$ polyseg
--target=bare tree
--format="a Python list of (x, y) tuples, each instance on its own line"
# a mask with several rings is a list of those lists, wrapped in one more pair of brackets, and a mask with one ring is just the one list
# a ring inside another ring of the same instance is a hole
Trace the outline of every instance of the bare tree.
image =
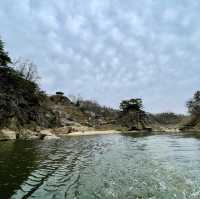
[(31, 61), (27, 59), (20, 58), (14, 61), (13, 62), (13, 66), (20, 74), (24, 76), (25, 79), (33, 82), (37, 82), (41, 79), (40, 78), (38, 74), (37, 66)]
[(71, 94), (69, 94), (68, 97), (72, 102), (76, 104), (77, 103), (81, 101), (83, 101), (83, 96), (82, 98), (80, 94), (78, 94), (78, 96)]

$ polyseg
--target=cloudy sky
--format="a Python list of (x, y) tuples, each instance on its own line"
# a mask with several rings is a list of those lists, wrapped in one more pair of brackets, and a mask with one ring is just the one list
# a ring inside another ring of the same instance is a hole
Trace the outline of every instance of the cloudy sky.
[(145, 110), (151, 112), (172, 111), (180, 113), (186, 111), (185, 102), (191, 97), (195, 90), (200, 90), (200, 1), (196, 0), (66, 0), (1, 0), (0, 13), (0, 34), (6, 43), (6, 48), (12, 58), (24, 57), (32, 60), (37, 66), (42, 79), (40, 83), (43, 89), (50, 93), (60, 90), (67, 94), (82, 95), (84, 98), (97, 100), (100, 104), (117, 107), (121, 100), (133, 97), (140, 97), (144, 100)]

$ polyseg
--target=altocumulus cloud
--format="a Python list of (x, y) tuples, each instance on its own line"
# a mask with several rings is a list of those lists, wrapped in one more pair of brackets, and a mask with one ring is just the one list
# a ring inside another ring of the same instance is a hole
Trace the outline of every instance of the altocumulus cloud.
[(143, 98), (146, 110), (152, 112), (169, 111), (184, 112), (185, 101), (190, 98), (195, 90), (199, 89), (200, 81), (200, 20), (200, 2), (196, 0), (165, 0), (161, 1), (145, 0), (89, 0), (85, 1), (77, 0), (25, 0), (21, 1), (13, 0), (1, 0), (0, 12), (1, 34), (7, 45), (7, 49), (12, 57), (16, 58), (21, 56), (33, 60), (38, 66), (41, 77), (41, 87), (51, 93), (61, 89), (67, 94), (81, 95), (85, 98), (95, 99), (102, 104), (117, 107), (120, 101), (132, 97), (139, 97)]

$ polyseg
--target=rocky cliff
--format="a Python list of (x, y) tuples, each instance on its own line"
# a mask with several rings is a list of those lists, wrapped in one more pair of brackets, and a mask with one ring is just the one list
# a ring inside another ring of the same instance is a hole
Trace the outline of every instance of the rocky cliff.
[(58, 126), (60, 126), (59, 117), (57, 113), (53, 111), (50, 107), (46, 105), (47, 97), (44, 92), (41, 91), (37, 85), (37, 84), (26, 79), (16, 71), (14, 69), (7, 67), (0, 67), (0, 127), (6, 127), (15, 130), (21, 128), (33, 128), (39, 126), (45, 128), (52, 128)]

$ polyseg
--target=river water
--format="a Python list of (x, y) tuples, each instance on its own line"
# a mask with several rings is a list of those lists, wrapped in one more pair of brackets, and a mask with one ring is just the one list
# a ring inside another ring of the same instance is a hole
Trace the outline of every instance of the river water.
[(9, 141), (0, 143), (0, 198), (4, 199), (9, 198), (23, 199), (27, 198), (58, 199), (66, 198), (73, 199), (91, 199), (95, 198), (108, 199), (143, 199), (171, 199), (175, 198), (182, 199), (200, 199), (200, 137), (192, 135), (185, 136), (177, 135), (161, 135), (141, 136), (121, 135), (117, 134), (115, 135), (105, 135), (74, 137), (70, 137), (60, 140), (38, 141)]

